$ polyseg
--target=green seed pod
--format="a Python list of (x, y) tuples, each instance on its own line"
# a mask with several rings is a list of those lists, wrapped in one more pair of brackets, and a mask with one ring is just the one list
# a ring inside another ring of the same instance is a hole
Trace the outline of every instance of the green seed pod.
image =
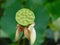
[(25, 8), (20, 9), (19, 11), (17, 11), (15, 19), (16, 19), (17, 23), (23, 26), (28, 26), (28, 25), (33, 23), (35, 18), (35, 17), (34, 13), (30, 10)]

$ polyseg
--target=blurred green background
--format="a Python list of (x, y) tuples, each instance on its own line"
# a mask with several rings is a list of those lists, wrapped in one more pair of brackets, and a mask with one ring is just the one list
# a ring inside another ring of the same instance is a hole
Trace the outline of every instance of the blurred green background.
[[(46, 41), (47, 40), (51, 39), (52, 40), (54, 39), (54, 36), (53, 36), (53, 31), (49, 28), (48, 24), (49, 24), (49, 22), (51, 22), (51, 20), (54, 20), (57, 19), (60, 16), (60, 0), (0, 0), (0, 37), (1, 39), (0, 39), (0, 45), (2, 45), (2, 43), (4, 43), (3, 45), (9, 45), (10, 44), (10, 45), (16, 45), (16, 43), (14, 42), (14, 38), (15, 38), (16, 26), (17, 24), (15, 20), (15, 15), (18, 10), (22, 8), (28, 8), (28, 9), (31, 9), (34, 12), (35, 16), (37, 17), (35, 18), (35, 23), (37, 24), (35, 25), (36, 33), (37, 33), (37, 38), (36, 38), (36, 42), (34, 43), (34, 45), (43, 45), (42, 43), (44, 43), (45, 45), (49, 45), (49, 44), (51, 41), (48, 43), (48, 41)], [(26, 39), (25, 38), (22, 38), (22, 32), (21, 35), (20, 34), (19, 40), (17, 45), (29, 45), (29, 44), (25, 44), (25, 43), (29, 43), (29, 41), (26, 41)], [(23, 41), (22, 44), (19, 44), (21, 42), (22, 39)], [(54, 41), (53, 44), (50, 45), (55, 45)], [(45, 40), (45, 36), (46, 38), (49, 38)], [(10, 41), (11, 40), (11, 42), (10, 43), (8, 41)], [(2, 40), (2, 43), (1, 43), (1, 40)], [(5, 39), (8, 38), (8, 39)], [(3, 39), (3, 40), (2, 39)], [(6, 40), (7, 40), (7, 41)], [(45, 42), (44, 41), (45, 41)], [(5, 43), (4, 42), (5, 42)], [(48, 43), (48, 44), (47, 43)]]

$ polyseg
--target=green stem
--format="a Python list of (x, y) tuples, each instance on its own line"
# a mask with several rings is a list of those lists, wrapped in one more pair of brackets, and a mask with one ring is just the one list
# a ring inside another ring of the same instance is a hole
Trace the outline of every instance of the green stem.
[(24, 35), (25, 34), (21, 33), (20, 41), (19, 39), (18, 42), (17, 41), (16, 45), (22, 45), (20, 43), (22, 39), (22, 38)]

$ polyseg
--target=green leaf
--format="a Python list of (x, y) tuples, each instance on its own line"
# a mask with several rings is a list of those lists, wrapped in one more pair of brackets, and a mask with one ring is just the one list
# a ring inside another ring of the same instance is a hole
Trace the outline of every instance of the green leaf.
[(46, 2), (46, 0), (27, 0), (25, 6), (26, 7), (31, 9), (32, 10), (36, 7), (41, 5), (41, 6), (45, 4)]
[[(16, 28), (17, 22), (16, 24), (15, 18), (16, 12), (21, 8), (20, 3), (21, 2), (17, 1), (15, 3), (7, 8), (5, 8), (4, 14), (1, 20), (1, 23), (3, 31), (5, 31), (9, 36), (13, 41), (15, 37)], [(13, 35), (12, 37), (10, 36)]]
[(60, 0), (57, 0), (51, 3), (47, 3), (46, 6), (50, 14), (52, 14), (55, 19), (58, 19), (56, 18), (60, 17), (60, 5), (59, 7), (60, 3)]
[(46, 8), (43, 6), (38, 6), (32, 11), (34, 11), (36, 19), (35, 20), (37, 26), (42, 28), (46, 28), (47, 24), (48, 26), (49, 19), (49, 15)]
[(47, 27), (49, 20), (49, 16), (47, 11), (45, 7), (43, 6), (38, 6), (34, 9), (35, 17), (36, 17), (35, 22), (36, 23), (35, 27), (37, 35), (36, 38), (37, 36), (35, 45), (40, 45), (44, 40), (44, 35), (45, 37), (44, 33), (46, 29), (45, 28)]
[(19, 2), (19, 6), (21, 4), (23, 0), (4, 0), (6, 1), (2, 4), (2, 8), (6, 8), (4, 9), (11, 7), (9, 6), (17, 5), (14, 3), (17, 3), (18, 4)]
[(2, 7), (5, 8), (9, 7), (10, 6), (17, 1), (15, 0), (5, 0), (5, 3), (2, 4)]

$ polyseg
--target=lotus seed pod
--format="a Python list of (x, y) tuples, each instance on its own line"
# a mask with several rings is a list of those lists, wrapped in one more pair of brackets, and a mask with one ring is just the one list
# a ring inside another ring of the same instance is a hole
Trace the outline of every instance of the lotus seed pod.
[(17, 23), (24, 26), (28, 26), (28, 25), (33, 23), (35, 18), (35, 17), (34, 13), (30, 10), (25, 8), (20, 9), (19, 11), (17, 11), (15, 19), (16, 19)]

